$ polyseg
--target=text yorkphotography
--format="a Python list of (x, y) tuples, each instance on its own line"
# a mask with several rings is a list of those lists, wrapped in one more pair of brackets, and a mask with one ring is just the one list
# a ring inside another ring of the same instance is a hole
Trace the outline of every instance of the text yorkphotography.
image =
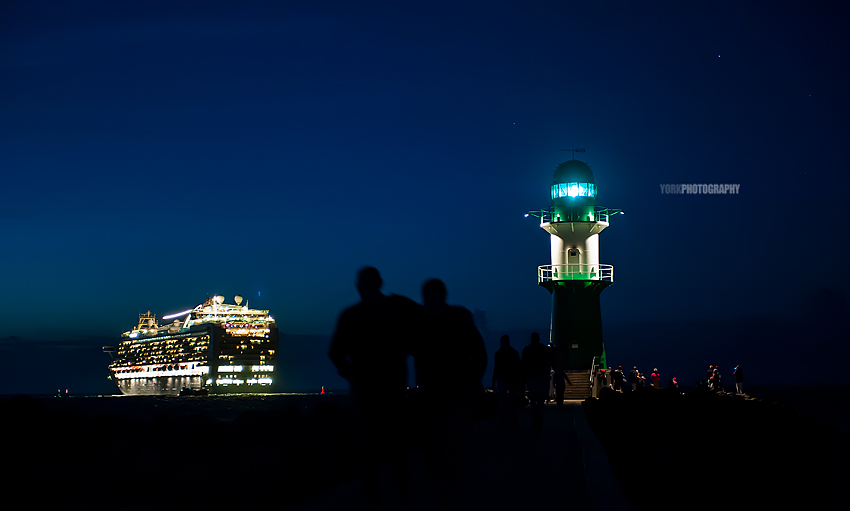
[(738, 194), (740, 189), (740, 184), (660, 184), (661, 194)]

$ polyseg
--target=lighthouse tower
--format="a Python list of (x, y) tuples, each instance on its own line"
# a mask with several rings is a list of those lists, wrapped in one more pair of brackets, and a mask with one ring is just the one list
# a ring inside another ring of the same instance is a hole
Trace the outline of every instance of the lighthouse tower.
[(613, 282), (613, 266), (599, 263), (599, 234), (608, 227), (610, 217), (615, 214), (622, 214), (622, 210), (596, 206), (597, 188), (593, 172), (586, 163), (574, 159), (557, 165), (550, 192), (552, 205), (547, 209), (529, 212), (525, 215), (540, 218), (540, 226), (551, 235), (551, 264), (538, 267), (538, 284), (551, 292), (552, 308), (550, 331), (550, 342), (556, 348), (557, 360), (567, 370), (590, 370), (595, 361), (598, 366), (607, 367), (602, 332), (600, 293)]

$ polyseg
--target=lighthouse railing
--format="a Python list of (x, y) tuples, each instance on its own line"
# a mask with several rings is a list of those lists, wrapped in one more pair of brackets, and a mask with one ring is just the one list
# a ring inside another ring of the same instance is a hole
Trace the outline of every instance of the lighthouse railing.
[(609, 208), (595, 205), (592, 215), (588, 215), (582, 211), (573, 212), (575, 216), (563, 212), (560, 214), (556, 215), (552, 207), (540, 210), (528, 211), (525, 216), (532, 216), (540, 219), (541, 224), (549, 222), (567, 222), (590, 221), (609, 222), (610, 217), (616, 214), (624, 214), (622, 209)]
[(600, 281), (613, 282), (613, 266), (605, 264), (561, 264), (557, 265), (543, 265), (538, 267), (538, 283), (556, 281), (572, 281), (576, 280), (591, 281)]

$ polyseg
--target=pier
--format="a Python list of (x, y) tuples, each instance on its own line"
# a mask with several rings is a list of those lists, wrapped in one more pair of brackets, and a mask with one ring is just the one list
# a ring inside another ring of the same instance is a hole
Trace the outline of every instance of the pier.
[[(547, 509), (592, 509), (625, 510), (631, 509), (612, 471), (606, 454), (589, 426), (580, 400), (567, 400), (561, 410), (554, 404), (546, 404), (542, 430), (534, 431), (529, 406), (520, 410), (517, 429), (498, 428), (495, 416), (474, 423), (463, 439), (461, 452), (457, 456), (457, 465), (450, 469), (453, 482), (448, 490), (426, 469), (420, 453), (414, 453), (410, 460), (411, 486), (403, 507), (413, 510), (440, 509), (485, 509), (496, 510)], [(361, 509), (366, 508), (359, 479), (352, 479), (300, 503), (299, 510), (328, 509)], [(386, 469), (381, 478), (385, 508), (394, 508), (392, 474)]]

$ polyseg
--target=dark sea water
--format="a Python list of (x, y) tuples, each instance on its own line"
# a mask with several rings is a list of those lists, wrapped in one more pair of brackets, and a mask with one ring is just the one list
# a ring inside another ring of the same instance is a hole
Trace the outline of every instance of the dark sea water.
[[(44, 394), (27, 396), (52, 410), (85, 414), (114, 414), (131, 418), (143, 419), (158, 414), (180, 417), (200, 415), (210, 419), (222, 421), (232, 421), (242, 413), (254, 411), (259, 412), (270, 412), (283, 407), (295, 406), (308, 410), (316, 404), (321, 402), (347, 400), (348, 391), (342, 390), (326, 391), (325, 395), (315, 392), (270, 393), (256, 394), (230, 394), (199, 396), (127, 396), (118, 394), (114, 395), (78, 395), (70, 394), (54, 395)], [(15, 396), (0, 396), (0, 404)]]

